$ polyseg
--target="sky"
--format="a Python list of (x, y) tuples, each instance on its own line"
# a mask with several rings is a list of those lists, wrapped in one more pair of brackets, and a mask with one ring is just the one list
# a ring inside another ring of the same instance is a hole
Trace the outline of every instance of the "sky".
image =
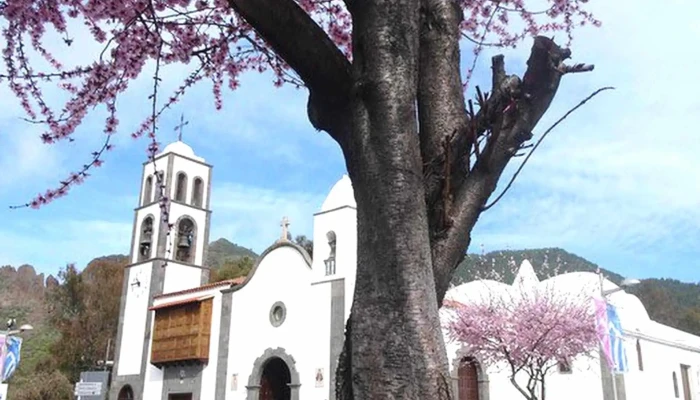
[[(552, 106), (534, 131), (535, 140), (559, 117), (600, 86), (614, 86), (617, 90), (604, 92), (568, 118), (546, 138), (504, 199), (482, 215), (472, 235), (471, 251), (559, 247), (623, 275), (636, 278), (667, 277), (690, 282), (700, 282), (700, 100), (696, 75), (700, 53), (694, 50), (700, 29), (695, 20), (700, 4), (693, 0), (646, 1), (622, 0), (590, 0), (590, 9), (603, 23), (603, 27), (578, 29), (572, 45), (573, 61), (596, 64), (595, 72), (565, 76)], [(182, 139), (213, 166), (211, 240), (222, 237), (260, 253), (279, 237), (281, 217), (288, 216), (293, 234), (312, 234), (313, 218), (333, 184), (346, 172), (338, 146), (325, 133), (315, 131), (306, 117), (306, 91), (289, 87), (275, 88), (269, 76), (249, 72), (237, 91), (224, 91), (224, 109), (216, 112), (209, 83), (200, 84), (161, 121), (161, 142), (176, 141), (175, 128), (182, 113), (188, 121)], [(21, 120), (25, 115), (3, 83), (0, 89), (0, 265), (32, 264), (40, 273), (55, 274), (69, 262), (81, 267), (102, 254), (127, 254), (143, 164), (146, 159), (147, 139), (129, 139), (129, 135), (148, 114), (149, 72), (135, 82), (118, 105), (121, 124), (115, 148), (84, 184), (71, 190), (70, 195), (39, 210), (26, 209), (10, 210), (9, 206), (24, 203), (83, 165), (101, 144), (104, 116), (99, 110), (91, 114), (75, 135), (76, 142), (47, 146), (40, 142), (41, 128)], [(504, 51), (508, 73), (523, 74), (531, 43), (530, 39), (517, 48)], [(489, 61), (495, 50), (487, 50), (480, 58), (474, 81), (489, 89)], [(187, 69), (181, 67), (169, 69), (162, 90), (176, 88)], [(58, 56), (68, 64), (97, 49), (80, 43), (81, 52)], [(471, 47), (463, 47), (464, 69), (470, 65)], [(512, 161), (504, 177), (509, 177), (523, 158)], [(61, 94), (48, 92), (48, 97), (60, 104)]]

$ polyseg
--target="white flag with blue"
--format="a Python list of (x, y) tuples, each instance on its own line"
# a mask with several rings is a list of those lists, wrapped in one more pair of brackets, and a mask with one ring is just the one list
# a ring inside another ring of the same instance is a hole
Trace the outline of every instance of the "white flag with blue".
[(608, 303), (607, 308), (607, 314), (608, 318), (611, 353), (614, 364), (614, 371), (623, 373), (628, 371), (628, 366), (626, 354), (624, 347), (622, 328), (617, 312), (614, 306)]
[(19, 364), (20, 360), (20, 355), (22, 340), (21, 338), (12, 336), (6, 337), (6, 345), (5, 358), (2, 370), (2, 382), (8, 381), (15, 371)]

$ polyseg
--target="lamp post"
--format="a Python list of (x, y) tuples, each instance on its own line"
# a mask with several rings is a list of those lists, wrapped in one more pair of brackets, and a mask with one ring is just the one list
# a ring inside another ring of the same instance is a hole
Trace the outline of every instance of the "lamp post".
[[(618, 287), (612, 289), (604, 290), (604, 275), (600, 271), (598, 272), (600, 283), (600, 287), (601, 295), (605, 303), (607, 310), (608, 300), (608, 296), (614, 293), (625, 290), (625, 288), (633, 286), (639, 284), (640, 282), (638, 279), (628, 278), (623, 279), (623, 280)], [(611, 370), (613, 397), (614, 400), (618, 399), (617, 393), (616, 374), (615, 368), (614, 364)]]

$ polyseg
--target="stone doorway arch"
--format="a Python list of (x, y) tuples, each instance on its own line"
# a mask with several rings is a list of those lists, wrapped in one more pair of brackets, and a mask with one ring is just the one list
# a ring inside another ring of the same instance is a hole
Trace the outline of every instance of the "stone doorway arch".
[(456, 400), (489, 400), (489, 384), (488, 375), (481, 364), (476, 358), (469, 356), (457, 356), (452, 363), (451, 377), (453, 381), (453, 390)]
[[(292, 400), (299, 400), (299, 396), (300, 382), (294, 359), (282, 348), (268, 348), (263, 354), (255, 360), (251, 374), (246, 387), (247, 393), (246, 400), (265, 400), (262, 396), (267, 395), (267, 388), (271, 385), (287, 385), (289, 390), (284, 392), (290, 396), (285, 398)], [(268, 381), (267, 383), (263, 383), (264, 379)], [(278, 382), (269, 382), (271, 380)]]

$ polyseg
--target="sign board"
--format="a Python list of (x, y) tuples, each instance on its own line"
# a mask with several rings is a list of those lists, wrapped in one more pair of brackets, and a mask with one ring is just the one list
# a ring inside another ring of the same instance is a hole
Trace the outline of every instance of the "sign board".
[(75, 393), (73, 393), (77, 396), (97, 396), (101, 395), (102, 391), (102, 382), (77, 382), (75, 388)]
[(80, 378), (80, 382), (76, 383), (74, 393), (78, 400), (106, 400), (109, 389), (109, 372), (105, 371), (86, 371), (81, 373)]
[(0, 384), (0, 400), (7, 400), (7, 398), (8, 384)]

